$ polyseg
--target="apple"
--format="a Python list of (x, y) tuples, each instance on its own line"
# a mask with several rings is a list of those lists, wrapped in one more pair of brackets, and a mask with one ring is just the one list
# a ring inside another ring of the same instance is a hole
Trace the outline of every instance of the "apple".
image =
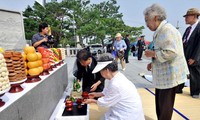
[(42, 58), (42, 63), (45, 64), (49, 62), (49, 58)]
[(64, 105), (68, 108), (72, 107), (73, 105), (73, 103), (69, 103), (68, 105), (67, 103)]
[(67, 111), (72, 111), (73, 109), (71, 106), (70, 108), (66, 108)]
[(65, 101), (65, 105), (67, 108), (71, 108), (73, 106), (73, 102), (71, 100), (67, 100)]
[(42, 58), (49, 58), (50, 55), (48, 50), (46, 49), (40, 54), (42, 54)]
[(84, 99), (88, 99), (89, 95), (88, 97), (88, 92), (82, 92), (82, 96)]
[(82, 104), (82, 101), (84, 101), (80, 98), (79, 97), (76, 101), (77, 104)]
[(38, 47), (37, 50), (38, 52), (43, 53), (43, 51), (46, 49), (43, 47)]

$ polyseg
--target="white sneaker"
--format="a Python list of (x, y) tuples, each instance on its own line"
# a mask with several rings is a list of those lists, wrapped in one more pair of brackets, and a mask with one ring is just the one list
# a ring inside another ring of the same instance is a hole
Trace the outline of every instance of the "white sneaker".
[(121, 69), (124, 71), (125, 71), (125, 68)]

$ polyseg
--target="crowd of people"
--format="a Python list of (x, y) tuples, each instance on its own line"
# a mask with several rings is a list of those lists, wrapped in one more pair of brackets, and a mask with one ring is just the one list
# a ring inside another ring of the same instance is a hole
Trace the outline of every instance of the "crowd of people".
[[(129, 34), (127, 34), (124, 40), (121, 34), (117, 33), (114, 41), (112, 45), (112, 54), (106, 53), (101, 54), (98, 59), (94, 58), (88, 50), (83, 49), (78, 52), (76, 57), (77, 59), (75, 63), (77, 66), (76, 76), (79, 82), (82, 80), (82, 91), (86, 91), (90, 93), (89, 95), (90, 99), (85, 100), (84, 103), (88, 104), (91, 103), (95, 103), (101, 106), (108, 107), (108, 111), (102, 119), (109, 120), (126, 120), (130, 119), (137, 120), (144, 120), (144, 114), (142, 108), (142, 103), (139, 95), (133, 83), (128, 80), (118, 69), (118, 60), (120, 60), (123, 72), (126, 68), (126, 63), (129, 63), (129, 50), (134, 54), (137, 49), (137, 54), (138, 60), (142, 60), (143, 51), (145, 56), (151, 58), (151, 62), (147, 66), (147, 70), (152, 71), (153, 80), (153, 84), (155, 88), (155, 101), (157, 120), (171, 120), (173, 112), (174, 103), (177, 93), (182, 93), (182, 90), (187, 79), (190, 79), (190, 95), (194, 98), (199, 98), (200, 90), (200, 81), (198, 77), (200, 76), (200, 23), (198, 19), (200, 13), (197, 8), (190, 8), (183, 17), (185, 18), (185, 23), (189, 25), (182, 37), (180, 32), (171, 24), (167, 21), (167, 17), (165, 9), (161, 6), (157, 4), (153, 4), (144, 10), (144, 19), (148, 28), (154, 32), (152, 44), (153, 43), (152, 49), (147, 49), (144, 40), (144, 35), (140, 36), (136, 45), (131, 48), (130, 45)], [(32, 42), (34, 47), (42, 46), (46, 48), (48, 39), (47, 40), (48, 24), (41, 24), (39, 27), (39, 32), (33, 36)], [(104, 87), (104, 81), (108, 80), (108, 85)]]

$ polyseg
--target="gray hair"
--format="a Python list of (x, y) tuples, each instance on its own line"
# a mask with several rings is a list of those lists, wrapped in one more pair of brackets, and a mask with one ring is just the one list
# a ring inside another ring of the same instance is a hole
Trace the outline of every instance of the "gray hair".
[(109, 53), (102, 53), (104, 54), (100, 54), (98, 58), (98, 62), (112, 61), (114, 60), (113, 56)]
[(99, 62), (104, 62), (109, 61), (113, 61), (113, 62), (109, 64), (104, 68), (102, 70), (108, 69), (109, 70), (112, 72), (118, 71), (118, 65), (117, 61), (114, 60), (113, 56), (109, 53), (104, 53), (100, 55), (99, 54), (98, 61)]
[(167, 16), (164, 8), (162, 7), (158, 4), (154, 4), (150, 6), (145, 9), (143, 13), (144, 15), (149, 17), (152, 18), (156, 16), (157, 16), (159, 21), (161, 21), (165, 20)]

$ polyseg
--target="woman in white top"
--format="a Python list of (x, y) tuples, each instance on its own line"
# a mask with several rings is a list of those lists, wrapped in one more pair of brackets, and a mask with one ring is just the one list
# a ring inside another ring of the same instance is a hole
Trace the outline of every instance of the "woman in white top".
[[(133, 83), (126, 78), (123, 74), (118, 71), (118, 66), (117, 62), (113, 59), (112, 55), (108, 53), (105, 53), (100, 56), (97, 64), (94, 70), (93, 69), (93, 73), (100, 71), (101, 75), (107, 80), (108, 80), (108, 85), (104, 88), (103, 92), (94, 92), (89, 94), (90, 99), (87, 99), (83, 102), (88, 104), (91, 103), (96, 103), (101, 106), (109, 108), (104, 117), (105, 120), (144, 120), (144, 115), (143, 113), (141, 100), (136, 88)], [(95, 97), (99, 97), (98, 100), (92, 99)]]

